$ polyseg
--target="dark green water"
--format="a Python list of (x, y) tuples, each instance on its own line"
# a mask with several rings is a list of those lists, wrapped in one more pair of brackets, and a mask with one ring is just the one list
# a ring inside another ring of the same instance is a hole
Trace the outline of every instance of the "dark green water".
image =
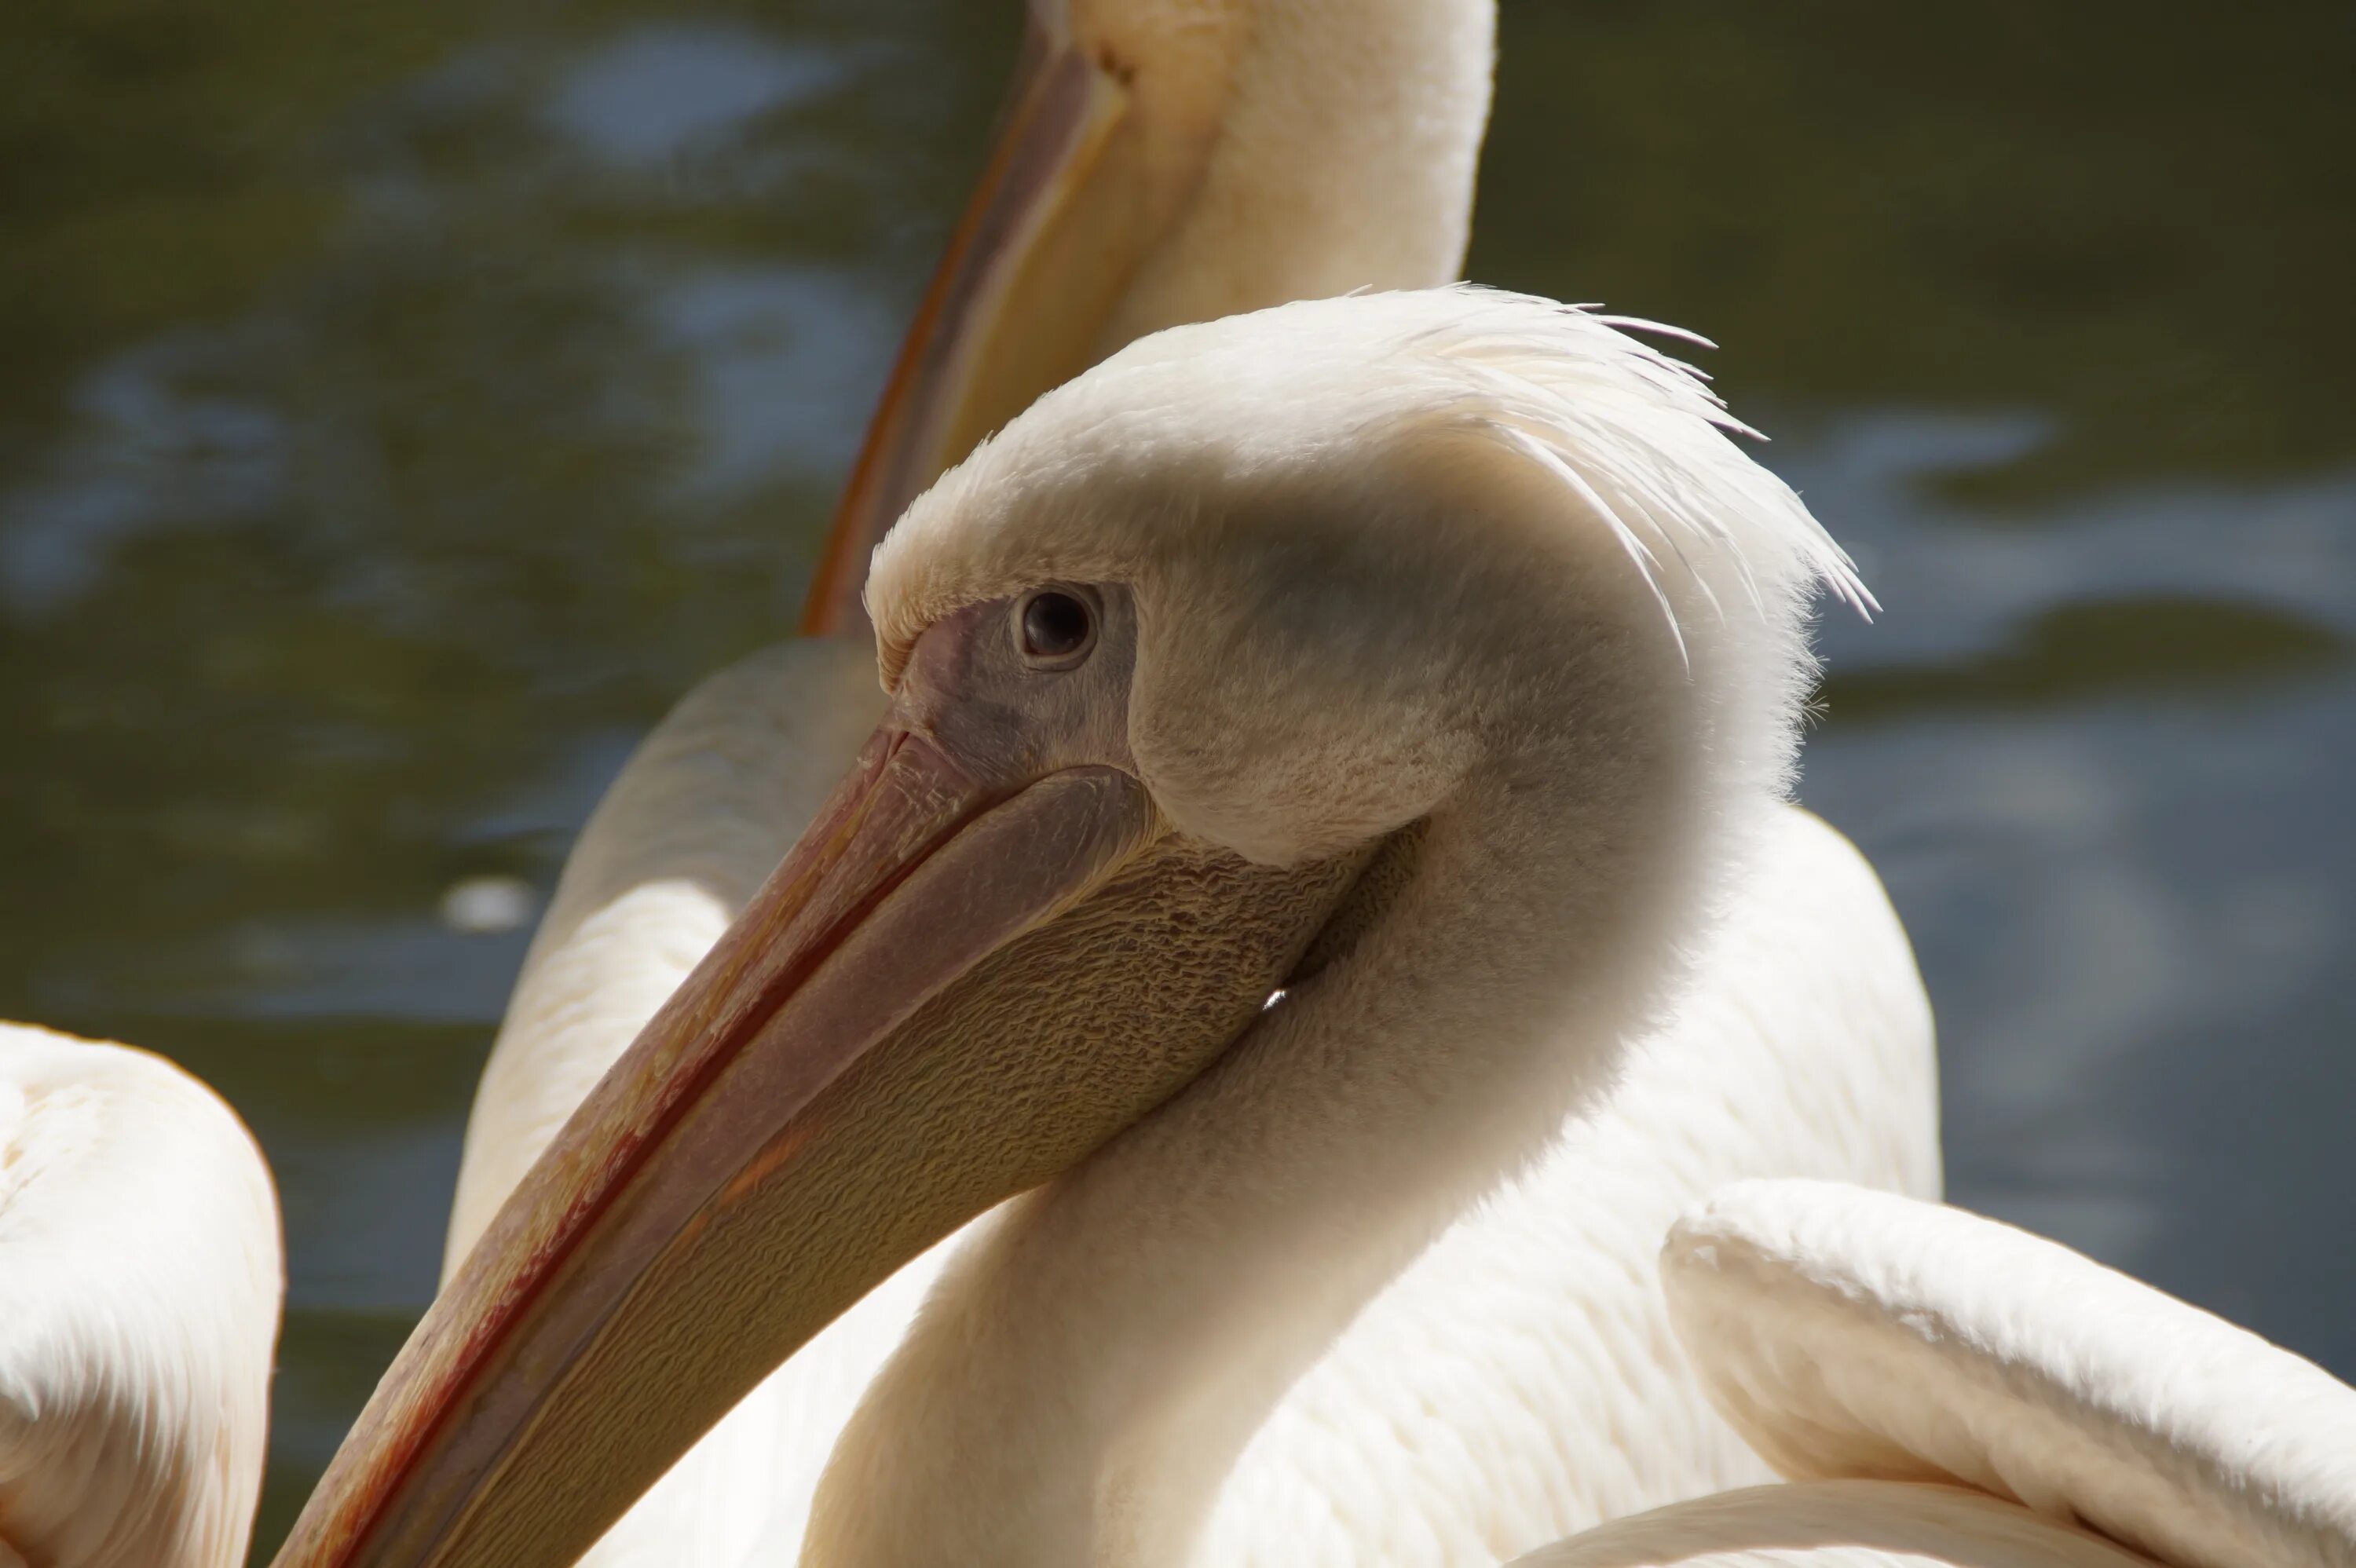
[[(1013, 0), (292, 4), (285, 0), (11, 0), (0, 24), (0, 1010), (168, 1051), (223, 1088), (267, 1143), (284, 1189), (293, 1273), (262, 1546), (272, 1543), (432, 1288), (465, 1106), (525, 937), (446, 918), (449, 889), (487, 876), (544, 893), (577, 825), (634, 739), (702, 671), (782, 633), (885, 359), (974, 165), (1014, 39)], [(1693, 325), (1727, 345), (1709, 366), (1880, 593), (1883, 622), (1827, 627), (1833, 671), (1804, 794), (1876, 859), (1913, 933), (1942, 1018), (1951, 1188), (1960, 1200), (2044, 1229), (2356, 1376), (2356, 423), (2348, 406), (2356, 342), (2356, 11), (2344, 4), (1999, 3), (1978, 7), (1512, 0), (1472, 275)]]

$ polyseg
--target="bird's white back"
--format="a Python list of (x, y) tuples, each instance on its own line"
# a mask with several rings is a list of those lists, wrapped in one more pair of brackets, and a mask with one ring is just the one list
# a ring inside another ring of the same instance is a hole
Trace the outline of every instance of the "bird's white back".
[(2175, 1568), (2348, 1568), (2356, 1563), (2356, 1392), (2291, 1353), (2049, 1241), (1959, 1211), (1829, 1183), (1772, 1180), (1731, 1187), (1676, 1226), (1663, 1261), (1673, 1317), (1712, 1395), (1738, 1430), (1786, 1476), (1958, 1481), (2060, 1520), (2080, 1520)]
[(0, 1023), (0, 1543), (39, 1568), (231, 1568), (243, 1561), (266, 1448), (267, 1393), (284, 1280), (278, 1219), (269, 1172), (249, 1134), (220, 1099), (184, 1072), (143, 1051)]

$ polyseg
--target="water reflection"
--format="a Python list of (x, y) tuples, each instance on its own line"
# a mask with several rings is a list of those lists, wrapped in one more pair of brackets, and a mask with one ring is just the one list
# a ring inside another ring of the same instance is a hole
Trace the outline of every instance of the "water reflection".
[(1828, 683), (1820, 697), (1828, 720), (1845, 725), (2062, 707), (2125, 698), (2224, 698), (2305, 675), (2326, 675), (2346, 667), (2351, 645), (2326, 627), (2282, 611), (2258, 605), (2184, 597), (2156, 597), (2058, 603), (2041, 612), (1995, 651), (1943, 664), (1883, 667)]
[[(700, 673), (780, 633), (885, 358), (967, 180), (1014, 42), (1013, 7), (926, 0), (301, 7), (254, 0), (0, 8), (0, 453), (1, 1011), (157, 1046), (220, 1084), (265, 1139), (284, 1189), (294, 1275), (262, 1544), (273, 1539), (432, 1287), (464, 1111), (525, 935), (510, 920), (449, 916), (454, 888), (542, 899), (568, 840), (636, 735)], [(1694, 325), (1730, 346), (1709, 366), (1866, 571), (1888, 613), (1826, 624), (1831, 675), (1804, 794), (1875, 856), (1916, 938), (1941, 1012), (1954, 1192), (2051, 1231), (2356, 1374), (2356, 1248), (2340, 1245), (2356, 1011), (2344, 987), (2356, 865), (2345, 782), (2356, 766), (2356, 434), (2343, 414), (2356, 324), (2340, 262), (2356, 249), (2356, 21), (2342, 5), (1993, 6), (1958, 12), (1612, 0), (1508, 0), (1502, 93), (1476, 229), (1475, 275)]]
[(1889, 613), (1885, 629), (1831, 624), (1826, 720), (1810, 749), (1805, 796), (1869, 848), (1906, 917), (1939, 1005), (1951, 1189), (1961, 1200), (2051, 1232), (2345, 1370), (2356, 1358), (2340, 1303), (2356, 1277), (2347, 1249), (2295, 1239), (2336, 1230), (2350, 1168), (2339, 1112), (2356, 1093), (2356, 1062), (2334, 1048), (2352, 1013), (2340, 978), (2356, 935), (2356, 843), (2333, 807), (2356, 761), (2356, 476), (2230, 493), (2204, 485), (2128, 493), (2043, 514), (2035, 528), (1996, 533), (1938, 496), (1954, 449), (1910, 440), (1922, 475), (1914, 502), (1879, 443), (1855, 430), (1808, 454), (1814, 494), (1856, 496)]

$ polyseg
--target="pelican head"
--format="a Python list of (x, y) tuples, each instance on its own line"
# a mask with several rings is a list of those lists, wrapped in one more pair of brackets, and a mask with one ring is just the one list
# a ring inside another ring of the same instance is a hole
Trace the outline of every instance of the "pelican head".
[(1469, 223), (1475, 165), (1490, 101), (1495, 0), (1028, 0), (1026, 38), (996, 144), (910, 332), (847, 489), (811, 592), (806, 631), (834, 632), (855, 617), (868, 550), (905, 506), (939, 474), (1037, 397), (1144, 334), (1298, 299), (1439, 284), (1458, 276)]
[[(1155, 1327), (1157, 1368), (1290, 1269), (1302, 1269), (1297, 1331), (1348, 1307), (1350, 1271), (1398, 1253), (1532, 1153), (1611, 1061), (1562, 1040), (1615, 1040), (1657, 1014), (1741, 824), (1783, 788), (1806, 672), (1805, 606), (1819, 583), (1857, 593), (1847, 562), (1791, 494), (1727, 441), (1719, 406), (1686, 370), (1595, 316), (1529, 298), (1449, 289), (1307, 303), (1151, 336), (1039, 401), (916, 502), (876, 554), (867, 588), (890, 711), (807, 836), (535, 1167), (389, 1373), (279, 1560), (289, 1566), (567, 1563), (757, 1380), (899, 1264), (971, 1217), (1026, 1190), (1029, 1220), (999, 1237), (1044, 1259), (1056, 1195), (1093, 1191), (1100, 1220), (1143, 1245), (1217, 1235), (1248, 1286), (1204, 1264), (1098, 1270), (1136, 1296), (1106, 1321)], [(1077, 1366), (1023, 1384), (1086, 1410)], [(1046, 1332), (1048, 1313), (1007, 1313), (1005, 1333)]]

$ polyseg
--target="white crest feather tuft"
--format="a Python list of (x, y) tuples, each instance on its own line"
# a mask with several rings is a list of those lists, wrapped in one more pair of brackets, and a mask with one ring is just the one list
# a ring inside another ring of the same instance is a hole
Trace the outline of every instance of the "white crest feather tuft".
[(1686, 549), (1689, 542), (1722, 554), (1740, 575), (1754, 611), (1761, 608), (1754, 559), (1762, 553), (1790, 555), (1839, 600), (1866, 614), (1878, 608), (1849, 559), (1783, 482), (1743, 453), (1730, 438), (1766, 439), (1730, 413), (1702, 371), (1630, 336), (1637, 331), (1713, 348), (1710, 340), (1676, 326), (1466, 285), (1432, 292), (1462, 306), (1454, 320), (1419, 332), (1408, 346), (1415, 354), (1441, 357), (1471, 379), (1457, 417), (1541, 464), (1610, 526), (1668, 613), (1656, 547), (1673, 555), (1702, 598), (1715, 607), (1717, 597)]

